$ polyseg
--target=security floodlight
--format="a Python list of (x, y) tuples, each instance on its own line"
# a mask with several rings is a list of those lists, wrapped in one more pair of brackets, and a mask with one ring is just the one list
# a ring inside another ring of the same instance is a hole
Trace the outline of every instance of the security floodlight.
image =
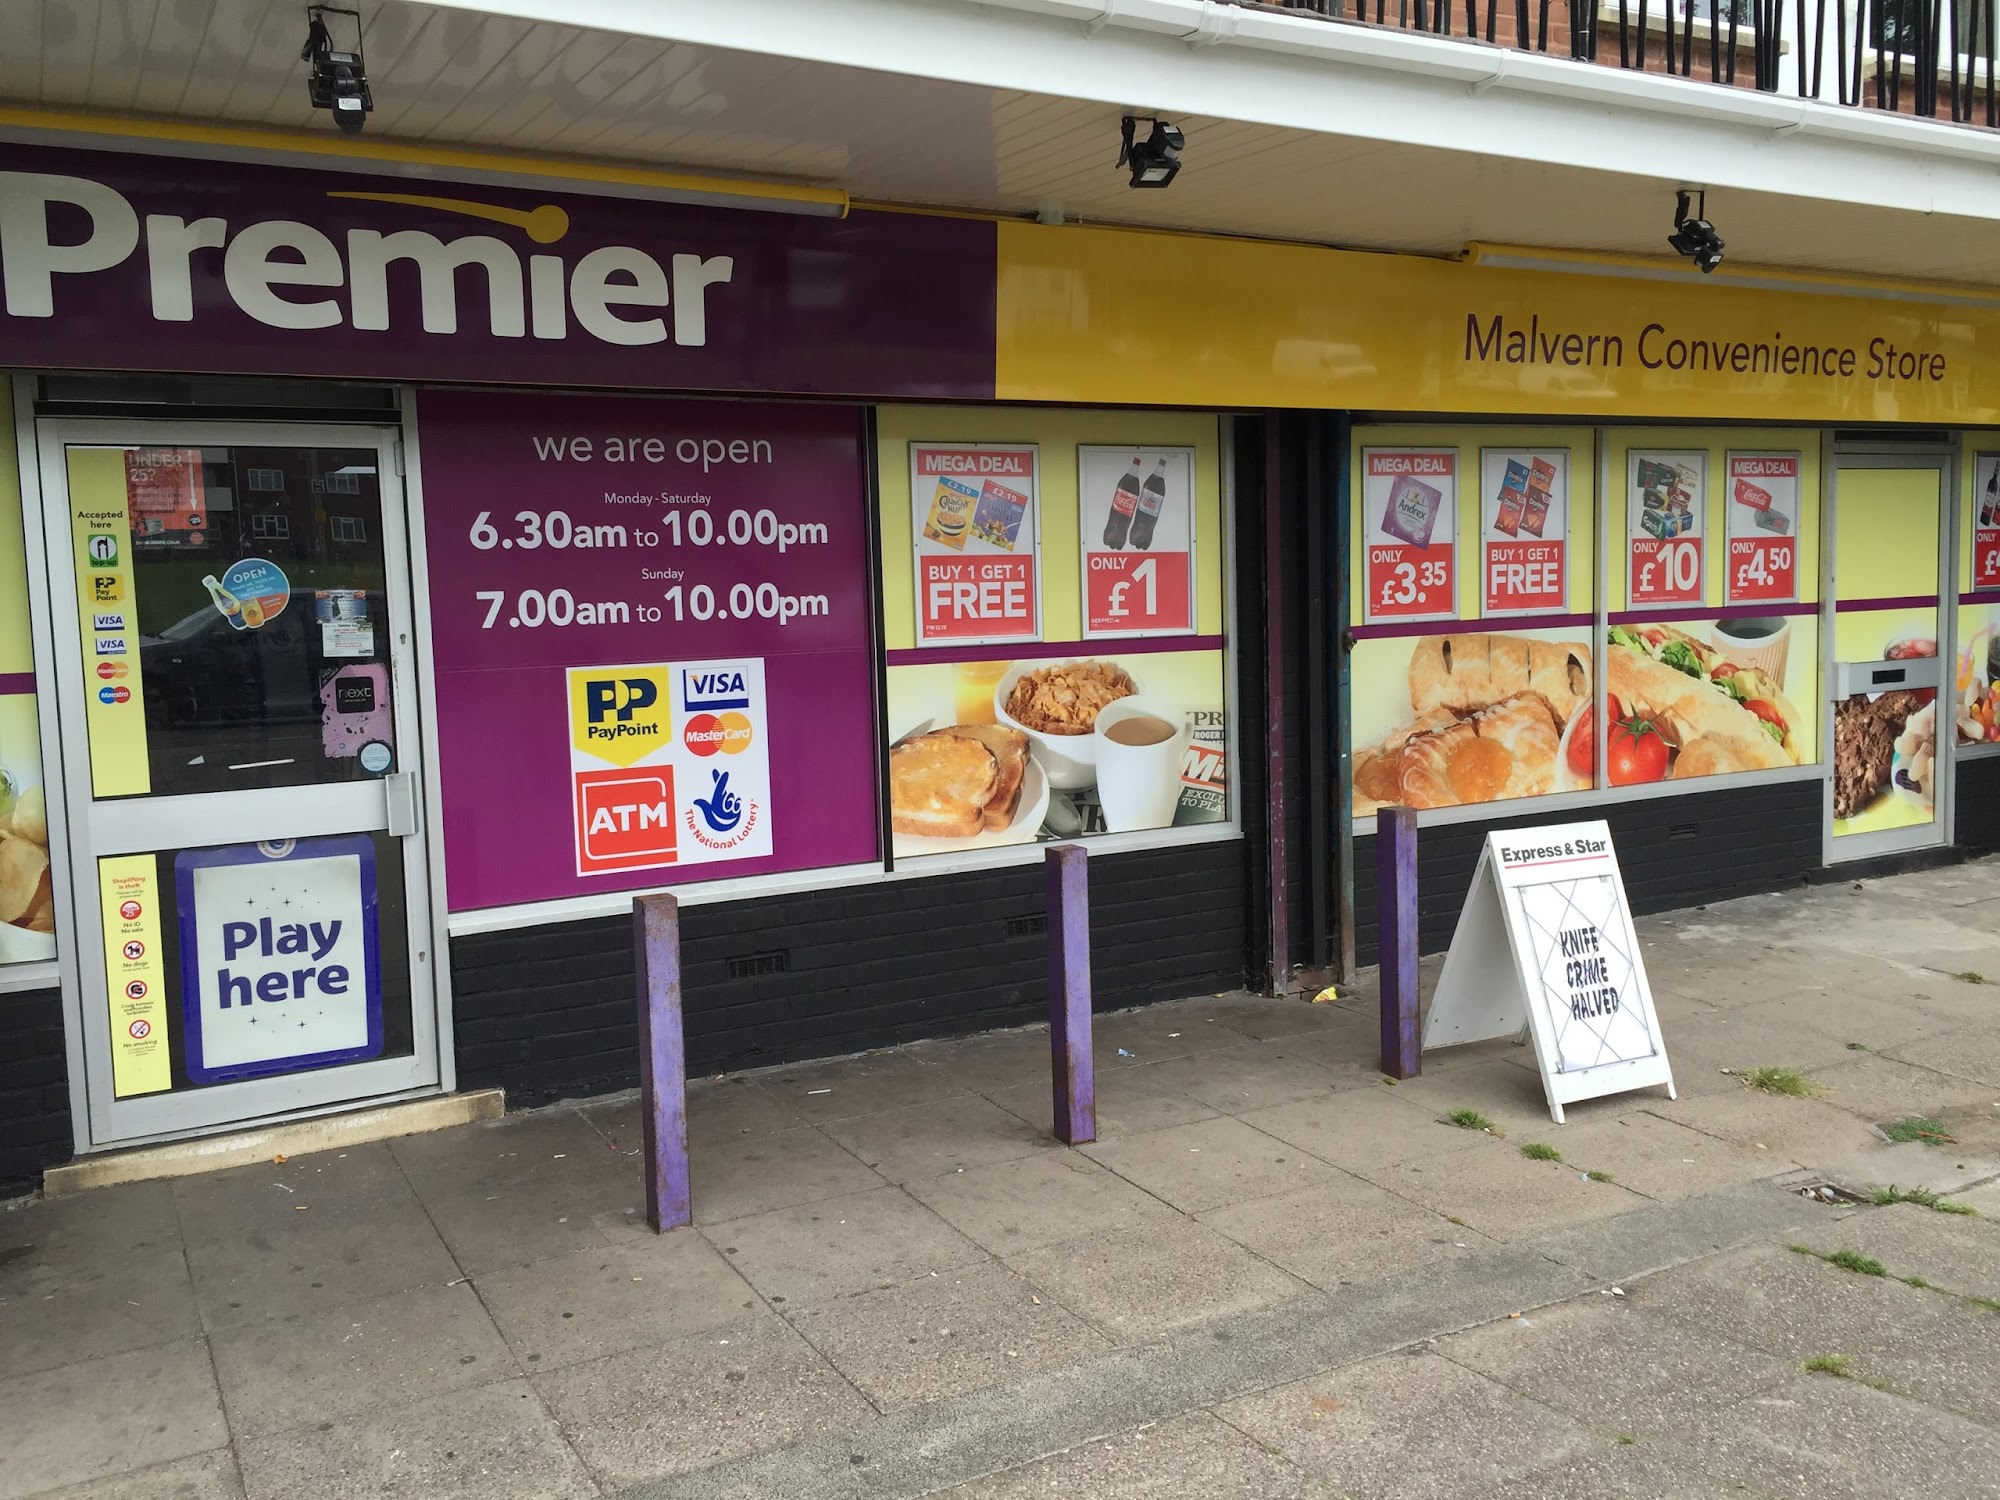
[[(1693, 260), (1702, 274), (1710, 273), (1724, 260), (1724, 242), (1713, 226), (1705, 217), (1705, 191), (1678, 190), (1674, 233), (1669, 236), (1669, 244), (1678, 253)], [(1690, 214), (1691, 200), (1699, 199), (1699, 204)]]
[[(312, 66), (307, 85), (312, 108), (330, 110), (340, 131), (357, 135), (373, 105), (362, 52), (359, 11), (316, 5), (307, 7), (309, 30), (300, 57)], [(351, 25), (353, 42), (351, 51), (335, 47), (326, 16), (344, 17)]]
[(1163, 188), (1170, 184), (1181, 168), (1179, 157), (1186, 141), (1180, 128), (1157, 118), (1146, 117), (1152, 129), (1144, 141), (1135, 140), (1138, 118), (1127, 114), (1121, 121), (1121, 149), (1115, 165), (1130, 168), (1130, 186), (1134, 188)]

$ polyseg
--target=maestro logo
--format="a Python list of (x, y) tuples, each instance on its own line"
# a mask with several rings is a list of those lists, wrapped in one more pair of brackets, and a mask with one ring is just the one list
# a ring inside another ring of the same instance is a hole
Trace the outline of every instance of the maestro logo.
[(719, 754), (737, 755), (748, 749), (755, 739), (752, 722), (743, 714), (732, 710), (720, 714), (698, 713), (691, 716), (684, 725), (682, 737), (687, 750), (696, 756), (707, 757)]
[(672, 718), (668, 667), (660, 665), (628, 665), (571, 669), (568, 678), (570, 719), (573, 747), (587, 756), (627, 768), (669, 747)]

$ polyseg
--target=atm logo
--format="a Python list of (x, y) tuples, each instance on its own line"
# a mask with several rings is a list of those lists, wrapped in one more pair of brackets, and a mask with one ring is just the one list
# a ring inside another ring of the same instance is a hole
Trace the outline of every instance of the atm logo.
[(573, 774), (578, 874), (586, 876), (661, 867), (677, 862), (677, 850), (673, 814), (673, 774), (670, 765), (628, 770), (579, 771)]
[(673, 719), (669, 690), (669, 667), (662, 665), (629, 665), (569, 669), (568, 694), (573, 748), (589, 758), (628, 768), (669, 748)]

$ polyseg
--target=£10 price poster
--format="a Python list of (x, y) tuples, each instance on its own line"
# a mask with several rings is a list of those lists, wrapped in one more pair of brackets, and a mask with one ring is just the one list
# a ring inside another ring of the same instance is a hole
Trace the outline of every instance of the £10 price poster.
[(1362, 472), (1362, 511), (1366, 588), (1364, 618), (1366, 623), (1457, 618), (1456, 539), (1458, 450), (1454, 448), (1364, 448)]
[(1800, 509), (1799, 482), (1803, 456), (1796, 452), (1730, 453), (1726, 456), (1726, 600), (1729, 605), (1796, 601)]
[(1703, 549), (1708, 454), (1703, 451), (1633, 451), (1629, 458), (1628, 490), (1629, 608), (1641, 609), (1702, 604), (1704, 598)]

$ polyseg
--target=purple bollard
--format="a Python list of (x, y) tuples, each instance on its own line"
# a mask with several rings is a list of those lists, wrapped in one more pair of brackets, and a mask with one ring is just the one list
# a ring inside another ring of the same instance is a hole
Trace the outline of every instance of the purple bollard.
[(1086, 849), (1075, 844), (1051, 847), (1044, 858), (1050, 981), (1050, 1020), (1054, 1135), (1066, 1144), (1079, 1145), (1096, 1139), (1090, 948)]
[(692, 1223), (687, 1136), (685, 1058), (677, 900), (672, 895), (660, 894), (634, 898), (634, 936), (641, 1060), (641, 1099), (648, 1224), (658, 1233)]
[(1378, 880), (1380, 949), (1380, 1064), (1383, 1074), (1403, 1080), (1420, 1072), (1418, 942), (1417, 827), (1415, 812), (1404, 807), (1384, 807), (1378, 812), (1376, 853)]

